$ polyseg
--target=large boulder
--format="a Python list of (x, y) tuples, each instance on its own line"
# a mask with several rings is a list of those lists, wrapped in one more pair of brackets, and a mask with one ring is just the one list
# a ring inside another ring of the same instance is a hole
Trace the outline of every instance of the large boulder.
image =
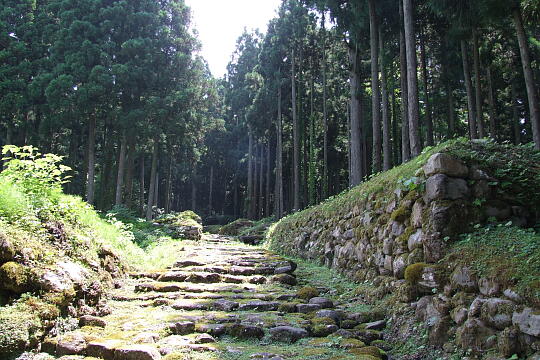
[(454, 200), (466, 198), (470, 195), (470, 190), (465, 180), (458, 178), (452, 178), (442, 174), (437, 174), (428, 178), (426, 184), (426, 197), (427, 201), (440, 200)]
[(467, 177), (469, 172), (468, 167), (464, 165), (461, 161), (445, 153), (436, 153), (429, 158), (426, 164), (423, 168), (424, 172), (426, 176), (431, 176), (437, 174), (442, 174), (447, 175), (453, 177)]
[(309, 336), (308, 331), (302, 328), (298, 328), (289, 326), (279, 326), (270, 329), (269, 332), (273, 341), (286, 342), (293, 343), (301, 339)]
[(531, 308), (526, 308), (519, 312), (517, 311), (513, 313), (512, 320), (513, 324), (517, 326), (523, 333), (536, 337), (540, 337), (540, 312)]
[(469, 319), (456, 331), (456, 342), (465, 350), (470, 349), (476, 353), (485, 351), (494, 347), (496, 340), (495, 332), (484, 324), (481, 320), (475, 319)]

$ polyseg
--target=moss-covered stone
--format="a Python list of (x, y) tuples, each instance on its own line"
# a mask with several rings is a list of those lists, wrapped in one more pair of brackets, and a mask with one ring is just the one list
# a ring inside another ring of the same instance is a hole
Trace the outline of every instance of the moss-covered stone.
[(17, 304), (0, 308), (0, 354), (2, 359), (3, 357), (36, 345), (41, 335), (42, 325), (37, 315), (27, 305), (18, 302)]
[(421, 278), (423, 270), (428, 266), (427, 264), (423, 263), (418, 263), (410, 265), (405, 269), (405, 280), (411, 284), (417, 284), (418, 282)]
[(380, 349), (386, 352), (386, 351), (390, 351), (392, 349), (392, 345), (388, 342), (384, 340), (376, 340), (371, 343), (372, 346), (375, 346)]
[(374, 346), (367, 346), (362, 348), (357, 349), (356, 348), (354, 353), (358, 355), (369, 355), (374, 357), (378, 359), (382, 359), (385, 354), (384, 351), (383, 351), (378, 348)]
[(366, 346), (365, 343), (360, 340), (352, 338), (348, 339), (342, 339), (339, 346), (343, 348), (349, 349), (358, 348), (362, 348)]
[(319, 292), (316, 288), (308, 286), (300, 289), (297, 293), (297, 297), (304, 300), (309, 300), (312, 298), (319, 296)]
[(299, 303), (297, 302), (283, 302), (285, 303), (281, 303), (278, 308), (278, 311), (286, 313), (295, 313), (296, 311), (296, 305)]
[(31, 290), (30, 283), (30, 269), (25, 266), (15, 262), (7, 262), (0, 267), (0, 289), (11, 291), (18, 294), (29, 291)]

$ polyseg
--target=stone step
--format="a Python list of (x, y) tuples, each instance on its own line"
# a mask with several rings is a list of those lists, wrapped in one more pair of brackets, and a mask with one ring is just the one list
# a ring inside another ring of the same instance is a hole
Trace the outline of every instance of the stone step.
[(190, 292), (194, 293), (211, 292), (227, 292), (240, 293), (255, 285), (250, 284), (246, 284), (241, 287), (222, 283), (212, 284), (198, 285), (190, 283), (181, 283), (159, 282), (154, 282), (152, 283), (143, 283), (135, 286), (135, 292), (149, 292), (151, 291), (163, 293), (172, 292)]

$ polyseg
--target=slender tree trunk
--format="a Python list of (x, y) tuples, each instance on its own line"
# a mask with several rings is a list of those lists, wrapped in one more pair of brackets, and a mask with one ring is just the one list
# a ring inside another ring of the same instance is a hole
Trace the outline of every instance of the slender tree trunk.
[(169, 162), (167, 172), (166, 182), (165, 189), (165, 213), (168, 214), (171, 212), (172, 183), (173, 171), (172, 172), (173, 164), (173, 153), (170, 148), (169, 153), (170, 157), (169, 158)]
[(271, 177), (271, 155), (270, 138), (270, 134), (267, 142), (266, 171), (266, 201), (265, 216), (268, 217), (271, 215), (271, 189), (270, 185)]
[(294, 202), (293, 203), (293, 211), (300, 211), (300, 145), (299, 122), (297, 114), (297, 104), (296, 100), (297, 96), (296, 91), (296, 69), (295, 52), (293, 48), (292, 52), (291, 65), (292, 66), (291, 71), (292, 109), (293, 127), (293, 180), (294, 184), (293, 195)]
[(465, 85), (467, 94), (468, 106), (468, 111), (469, 127), (470, 135), (471, 139), (477, 139), (478, 137), (476, 121), (476, 115), (474, 102), (474, 98), (469, 66), (467, 44), (465, 40), (461, 40), (461, 47)]
[(513, 81), (512, 79), (511, 84), (512, 101), (513, 119), (512, 118), (513, 127), (514, 141), (515, 145), (520, 145), (522, 140), (521, 137), (520, 111), (517, 93), (517, 85), (514, 79)]
[(421, 60), (422, 72), (422, 76), (425, 94), (425, 98), (426, 126), (427, 131), (426, 142), (427, 146), (434, 146), (434, 137), (433, 124), (432, 111), (430, 99), (429, 82), (427, 66), (427, 60), (424, 35), (423, 31), (420, 37)]
[(197, 165), (198, 164), (194, 163), (193, 168), (191, 186), (191, 210), (195, 212), (197, 212), (197, 183), (198, 179), (197, 172)]
[(475, 83), (475, 99), (478, 131), (480, 138), (484, 138), (486, 135), (484, 127), (483, 114), (483, 107), (482, 88), (481, 83), (480, 64), (479, 43), (477, 30), (473, 29), (472, 33), (473, 37), (473, 57), (474, 61)]
[(403, 2), (399, 0), (399, 7), (401, 23), (400, 30), (400, 59), (401, 103), (401, 121), (402, 125), (401, 129), (402, 139), (402, 164), (410, 160), (410, 146), (409, 131), (408, 108), (408, 98), (407, 61), (404, 26), (403, 19), (404, 19), (403, 8)]
[(389, 112), (388, 90), (387, 89), (388, 82), (384, 59), (384, 45), (382, 33), (382, 28), (379, 27), (379, 43), (381, 58), (380, 64), (381, 68), (381, 79), (382, 101), (382, 115), (383, 137), (383, 159), (384, 157), (383, 170), (386, 171), (391, 168), (392, 164), (391, 133), (391, 128)]
[(116, 190), (115, 205), (118, 206), (122, 205), (123, 191), (123, 185), (125, 168), (126, 158), (126, 152), (127, 144), (126, 137), (122, 136), (120, 148), (118, 167), (117, 179)]
[(322, 198), (325, 199), (328, 197), (328, 121), (327, 98), (327, 64), (326, 39), (325, 16), (323, 11), (321, 27), (323, 34), (323, 45), (322, 60), (323, 96), (323, 141), (323, 167), (322, 190)]
[(401, 164), (401, 138), (398, 127), (398, 114), (397, 107), (396, 94), (395, 87), (392, 87), (391, 92), (391, 99), (392, 117), (391, 125), (392, 123), (393, 142), (393, 146), (391, 146), (393, 154), (394, 164)]
[(531, 64), (528, 44), (522, 18), (521, 10), (517, 6), (513, 12), (513, 21), (516, 29), (521, 57), (521, 59), (525, 80), (529, 105), (530, 119), (532, 127), (533, 139), (536, 149), (540, 151), (540, 108), (537, 91)]
[(160, 170), (158, 166), (155, 177), (155, 187), (153, 199), (153, 207), (158, 208), (159, 208), (159, 203), (160, 203), (159, 199), (160, 191), (159, 193), (160, 188), (159, 183), (160, 185), (160, 175), (159, 177)]
[(214, 172), (214, 168), (213, 164), (210, 168), (210, 172), (209, 177), (210, 175), (209, 182), (209, 198), (208, 211), (209, 215), (212, 215), (213, 205), (213, 192)]
[(133, 181), (135, 170), (136, 147), (135, 142), (135, 136), (130, 134), (128, 137), (128, 154), (125, 184), (126, 206), (131, 207), (133, 203)]
[(350, 67), (350, 93), (351, 97), (350, 102), (350, 148), (351, 156), (350, 154), (351, 167), (349, 176), (350, 180), (349, 182), (351, 187), (353, 187), (361, 183), (363, 175), (362, 172), (363, 165), (362, 156), (362, 140), (363, 138), (361, 128), (361, 104), (359, 96), (360, 96), (360, 77), (358, 71), (358, 57), (357, 50), (350, 47), (349, 49)]
[(403, 0), (405, 36), (405, 40), (407, 60), (408, 101), (409, 136), (410, 137), (411, 155), (415, 157), (421, 154), (422, 147), (420, 140), (419, 117), (418, 85), (417, 70), (416, 44), (414, 22), (414, 11), (413, 0)]
[[(282, 112), (281, 108), (282, 96), (281, 83), (278, 86), (278, 100), (277, 119), (276, 123), (277, 130), (276, 161), (276, 165), (275, 198), (276, 218), (280, 220), (283, 216), (284, 206), (283, 181), (283, 157), (282, 134)], [(278, 80), (281, 81), (281, 78)]]
[(144, 215), (145, 193), (145, 157), (143, 152), (140, 156), (140, 161), (139, 168), (140, 166), (139, 193), (139, 200), (140, 212), (143, 216)]
[(375, 0), (368, 0), (370, 19), (370, 42), (371, 64), (371, 76), (372, 98), (372, 121), (373, 143), (373, 169), (375, 173), (380, 172), (382, 167), (381, 140), (381, 100), (379, 78), (379, 36)]
[(259, 199), (258, 216), (259, 218), (263, 218), (264, 208), (264, 180), (263, 176), (264, 166), (264, 144), (260, 142), (259, 148), (260, 146), (260, 156), (259, 177)]
[(251, 212), (253, 217), (251, 219), (257, 219), (258, 199), (259, 195), (258, 191), (259, 187), (258, 182), (258, 173), (260, 164), (259, 163), (258, 143), (256, 142), (253, 149), (254, 155), (253, 164), (254, 162), (252, 175), (253, 177), (253, 193), (251, 206), (252, 206)]
[(455, 137), (456, 133), (455, 126), (455, 114), (454, 103), (453, 90), (451, 87), (450, 81), (448, 78), (446, 81), (447, 107), (447, 111), (448, 133), (448, 138), (452, 138)]
[(95, 190), (95, 146), (96, 138), (95, 140), (96, 130), (96, 120), (95, 116), (91, 116), (89, 120), (88, 146), (88, 159), (87, 182), (87, 189), (86, 193), (87, 197), (87, 202), (92, 205), (94, 204)]
[(490, 134), (493, 139), (497, 140), (498, 136), (497, 131), (496, 106), (495, 103), (493, 83), (492, 76), (491, 66), (488, 66), (487, 69), (488, 91), (489, 110), (490, 124)]
[(157, 179), (156, 179), (159, 148), (158, 138), (155, 138), (154, 141), (152, 159), (152, 163), (151, 168), (149, 189), (147, 202), (146, 217), (147, 222), (153, 220), (153, 208), (155, 192), (156, 185)]
[(247, 196), (248, 202), (247, 206), (248, 210), (248, 215), (249, 220), (254, 218), (253, 208), (254, 196), (253, 198), (254, 193), (253, 178), (253, 161), (254, 163), (253, 156), (253, 135), (251, 129), (248, 129), (248, 181)]

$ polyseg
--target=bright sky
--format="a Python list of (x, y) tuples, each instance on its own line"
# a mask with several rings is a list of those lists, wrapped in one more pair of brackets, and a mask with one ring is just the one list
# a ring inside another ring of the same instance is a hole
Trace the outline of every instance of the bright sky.
[(235, 48), (237, 38), (242, 34), (244, 27), (249, 30), (258, 28), (262, 33), (266, 32), (268, 22), (275, 16), (281, 0), (186, 0), (186, 4), (191, 7), (194, 25), (199, 33), (199, 37), (203, 45), (202, 56), (208, 61), (212, 74), (217, 77), (223, 76), (226, 72), (226, 67), (230, 60)]

